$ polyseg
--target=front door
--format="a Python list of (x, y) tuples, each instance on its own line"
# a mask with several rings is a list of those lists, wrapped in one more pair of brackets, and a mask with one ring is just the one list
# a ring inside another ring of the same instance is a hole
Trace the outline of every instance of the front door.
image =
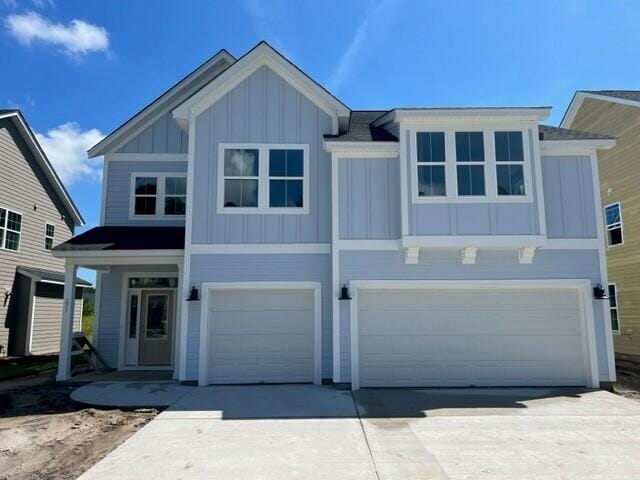
[(139, 338), (138, 365), (143, 366), (171, 366), (174, 320), (174, 290), (153, 290), (143, 291), (141, 297), (141, 321)]

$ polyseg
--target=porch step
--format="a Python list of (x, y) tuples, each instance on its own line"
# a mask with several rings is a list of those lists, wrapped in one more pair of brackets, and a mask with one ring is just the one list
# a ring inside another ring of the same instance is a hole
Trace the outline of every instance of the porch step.
[(83, 355), (94, 371), (99, 372), (109, 372), (116, 369), (111, 368), (98, 352), (97, 350), (83, 333), (79, 332), (73, 334), (71, 356)]

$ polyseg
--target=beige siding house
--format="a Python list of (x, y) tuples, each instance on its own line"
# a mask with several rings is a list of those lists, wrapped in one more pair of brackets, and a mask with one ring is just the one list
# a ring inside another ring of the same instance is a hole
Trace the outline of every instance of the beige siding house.
[[(74, 227), (83, 223), (82, 217), (63, 186), (20, 112), (16, 110), (0, 110), (0, 355), (25, 355), (57, 352), (59, 348), (60, 326), (62, 315), (64, 261), (52, 256), (51, 250), (54, 246), (67, 240), (73, 235)], [(82, 288), (91, 284), (78, 279), (76, 291), (76, 330), (80, 329), (82, 302)]]
[(640, 361), (640, 91), (605, 90), (601, 91), (577, 91), (562, 122), (563, 127), (610, 135), (617, 137), (617, 144), (613, 149), (601, 152), (598, 157), (602, 204), (607, 241), (608, 289), (616, 356), (623, 359)]

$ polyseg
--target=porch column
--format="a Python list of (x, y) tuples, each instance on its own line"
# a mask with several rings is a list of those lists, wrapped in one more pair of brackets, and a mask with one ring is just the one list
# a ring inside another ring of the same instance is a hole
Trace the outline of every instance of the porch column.
[(77, 269), (77, 265), (67, 260), (65, 266), (65, 277), (63, 303), (63, 313), (61, 325), (60, 351), (59, 353), (58, 370), (56, 378), (57, 381), (64, 381), (70, 379), (70, 369), (71, 351), (73, 330), (75, 299), (75, 282)]

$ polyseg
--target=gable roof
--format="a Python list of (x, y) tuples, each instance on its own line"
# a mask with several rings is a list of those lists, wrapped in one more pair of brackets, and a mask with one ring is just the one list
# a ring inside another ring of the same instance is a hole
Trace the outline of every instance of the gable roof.
[(0, 110), (0, 119), (5, 118), (11, 119), (34, 156), (64, 207), (73, 220), (74, 224), (80, 226), (84, 225), (84, 220), (77, 207), (53, 167), (19, 109), (18, 111), (14, 109), (10, 110)]
[[(53, 248), (54, 254), (59, 252), (90, 251), (133, 250), (179, 250), (184, 249), (185, 226), (98, 226), (72, 238)], [(60, 252), (57, 256), (64, 256)]]
[(376, 119), (388, 112), (384, 110), (372, 110), (370, 111), (352, 111), (347, 129), (347, 131), (338, 135), (324, 135), (325, 141), (330, 142), (398, 142), (398, 139), (391, 133), (383, 128), (374, 126), (373, 123)]
[(225, 50), (221, 50), (171, 87), (128, 120), (122, 124), (97, 144), (88, 150), (88, 154), (90, 158), (102, 155), (120, 146), (142, 131), (157, 119), (171, 110), (198, 91), (218, 76), (237, 60)]
[(636, 90), (577, 90), (572, 99), (564, 114), (560, 124), (561, 127), (571, 127), (574, 119), (583, 102), (587, 98), (591, 98), (597, 100), (620, 104), (640, 107), (640, 91)]
[(600, 134), (564, 128), (545, 125), (538, 125), (539, 134), (539, 138), (541, 141), (564, 140), (615, 140), (615, 137), (607, 135)]
[(640, 91), (636, 90), (587, 90), (583, 92), (596, 95), (609, 97), (623, 99), (640, 102)]
[(351, 111), (346, 105), (266, 42), (261, 41), (216, 78), (178, 106), (173, 111), (173, 115), (184, 127), (191, 114), (199, 114), (263, 65), (268, 66), (335, 120), (334, 129), (337, 133), (339, 128), (345, 131)]

